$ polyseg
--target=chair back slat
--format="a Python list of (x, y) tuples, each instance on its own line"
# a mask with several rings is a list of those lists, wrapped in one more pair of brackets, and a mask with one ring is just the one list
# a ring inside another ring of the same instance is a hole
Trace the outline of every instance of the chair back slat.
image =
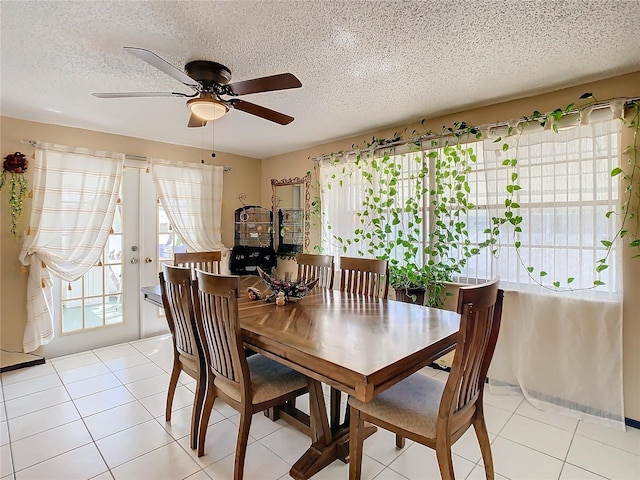
[(332, 289), (334, 278), (334, 257), (329, 255), (296, 254), (297, 270), (297, 280), (311, 280), (318, 278), (318, 282), (316, 286), (319, 288)]
[(163, 270), (159, 275), (162, 297), (166, 318), (170, 328), (175, 348), (180, 353), (192, 356), (198, 354), (198, 343), (197, 330), (193, 306), (191, 284), (191, 274), (190, 269), (163, 265)]
[(341, 273), (340, 284), (340, 290), (349, 293), (368, 296), (369, 297), (386, 299), (388, 295), (389, 283), (389, 277), (388, 264), (387, 260), (382, 260), (348, 257), (340, 257), (340, 264)]
[(195, 270), (201, 270), (210, 273), (220, 274), (221, 270), (222, 251), (212, 251), (210, 252), (199, 252), (177, 253), (174, 254), (174, 265), (177, 266), (187, 267), (191, 269), (192, 280), (196, 278)]
[(443, 395), (439, 413), (439, 421), (446, 421), (456, 425), (456, 415), (468, 415), (468, 409), (482, 399), (484, 385), (489, 365), (495, 349), (501, 319), (503, 295), (503, 291), (498, 288), (498, 279), (478, 286), (461, 287), (459, 292), (458, 311), (461, 315), (460, 328), (453, 362)]
[(204, 347), (207, 362), (214, 374), (246, 387), (249, 383), (248, 366), (244, 352), (238, 315), (237, 294), (239, 287), (239, 276), (224, 276), (198, 271), (193, 289), (197, 291), (196, 316)]

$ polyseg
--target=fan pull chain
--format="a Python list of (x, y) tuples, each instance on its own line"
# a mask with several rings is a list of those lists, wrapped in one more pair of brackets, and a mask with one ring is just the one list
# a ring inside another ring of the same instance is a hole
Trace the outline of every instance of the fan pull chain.
[(215, 158), (216, 154), (215, 153), (215, 121), (212, 121), (212, 150), (211, 157), (214, 158)]

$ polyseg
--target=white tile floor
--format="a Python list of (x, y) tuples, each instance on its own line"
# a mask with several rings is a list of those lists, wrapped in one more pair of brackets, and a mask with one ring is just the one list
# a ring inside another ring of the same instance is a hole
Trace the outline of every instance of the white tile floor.
[[(177, 390), (171, 424), (164, 422), (164, 410), (172, 353), (169, 336), (161, 336), (66, 357), (47, 360), (46, 364), (2, 374), (0, 397), (0, 479), (105, 479), (155, 480), (160, 479), (220, 480), (232, 478), (238, 414), (222, 402), (216, 401), (207, 436), (206, 455), (200, 458), (189, 447), (188, 433), (194, 382), (184, 375)], [(497, 479), (640, 479), (640, 430), (617, 431), (536, 410), (518, 396), (495, 396), (487, 393), (484, 399)], [(311, 442), (308, 438), (281, 421), (273, 423), (258, 413), (253, 420), (245, 468), (245, 479), (274, 480), (289, 478), (288, 470)], [(365, 442), (363, 478), (381, 480), (418, 480), (439, 478), (434, 451), (408, 441), (406, 449), (396, 450), (393, 434), (380, 430)], [(469, 431), (453, 446), (455, 471), (458, 479), (484, 479), (480, 452), (473, 432)], [(331, 480), (348, 479), (348, 467), (338, 460), (313, 478)], [(442, 376), (447, 374), (428, 369), (427, 374)]]

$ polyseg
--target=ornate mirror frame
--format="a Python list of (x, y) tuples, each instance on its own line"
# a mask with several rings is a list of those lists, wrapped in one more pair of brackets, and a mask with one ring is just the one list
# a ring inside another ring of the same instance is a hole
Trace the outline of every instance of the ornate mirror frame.
[[(299, 185), (303, 185), (304, 190), (303, 195), (303, 246), (303, 252), (307, 252), (309, 247), (309, 236), (310, 222), (309, 218), (310, 212), (310, 183), (311, 177), (309, 172), (303, 177), (298, 177), (279, 180), (275, 179), (271, 179), (272, 193), (272, 207), (274, 226), (274, 236), (277, 235), (280, 228), (278, 216), (278, 209), (280, 202), (280, 198), (276, 195), (276, 187)], [(274, 240), (274, 245), (276, 249), (277, 258), (289, 259), (295, 256), (295, 252), (290, 254), (278, 252), (279, 246), (275, 244), (275, 237)]]

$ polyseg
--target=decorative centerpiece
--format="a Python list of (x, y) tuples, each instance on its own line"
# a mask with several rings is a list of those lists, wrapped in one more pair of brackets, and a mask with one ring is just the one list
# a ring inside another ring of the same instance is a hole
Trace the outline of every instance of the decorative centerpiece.
[(27, 181), (24, 175), (28, 167), (28, 161), (25, 155), (20, 152), (15, 152), (4, 157), (2, 172), (0, 178), (0, 191), (4, 187), (8, 176), (10, 181), (8, 182), (10, 195), (9, 202), (11, 217), (11, 227), (10, 232), (13, 237), (17, 237), (17, 223), (22, 215), (24, 200), (27, 194)]
[(318, 282), (319, 279), (308, 280), (304, 279), (294, 282), (280, 279), (275, 274), (268, 274), (258, 267), (257, 268), (258, 274), (266, 285), (273, 293), (264, 299), (268, 302), (273, 301), (281, 293), (280, 298), (284, 297), (284, 300), (289, 301), (295, 301), (302, 298), (313, 289)]

